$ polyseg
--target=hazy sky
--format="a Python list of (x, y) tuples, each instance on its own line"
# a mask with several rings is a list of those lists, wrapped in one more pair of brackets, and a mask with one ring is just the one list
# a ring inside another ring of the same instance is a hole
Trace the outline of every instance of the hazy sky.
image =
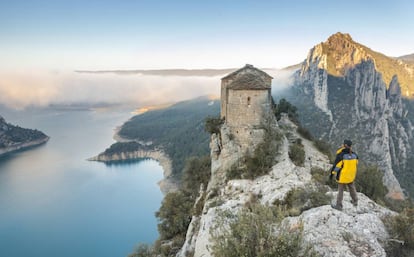
[(326, 40), (328, 36), (339, 31), (349, 33), (357, 41), (389, 56), (397, 56), (414, 53), (414, 1), (395, 0), (391, 1), (373, 0), (348, 0), (344, 1), (322, 0), (305, 1), (291, 0), (284, 1), (236, 0), (181, 1), (141, 0), (130, 1), (126, 0), (111, 1), (105, 0), (52, 0), (44, 1), (22, 0), (0, 0), (0, 70), (29, 70), (46, 69), (50, 70), (99, 69), (201, 68), (241, 67), (246, 63), (251, 63), (258, 67), (273, 67), (280, 68), (303, 61), (312, 46)]
[[(284, 1), (236, 0), (169, 1), (153, 0), (63, 0), (0, 0), (0, 104), (16, 108), (29, 108), (33, 106), (46, 106), (52, 103), (59, 104), (84, 103), (130, 103), (135, 106), (177, 101), (206, 94), (219, 94), (220, 77), (169, 77), (132, 75), (127, 77), (112, 74), (100, 75), (74, 73), (73, 70), (200, 68), (228, 68), (241, 67), (248, 63), (260, 68), (281, 68), (302, 62), (306, 57), (310, 48), (337, 32), (350, 33), (355, 40), (375, 50), (390, 56), (397, 56), (414, 53), (414, 0), (344, 0), (340, 1), (326, 0), (288, 0)], [(274, 90), (286, 84), (288, 76), (277, 74), (274, 81)]]

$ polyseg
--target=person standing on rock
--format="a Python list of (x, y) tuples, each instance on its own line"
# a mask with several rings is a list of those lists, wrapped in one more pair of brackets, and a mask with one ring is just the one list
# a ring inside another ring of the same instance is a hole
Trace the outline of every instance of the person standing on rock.
[(355, 178), (357, 173), (358, 157), (356, 153), (351, 150), (352, 142), (346, 138), (342, 148), (338, 149), (337, 154), (334, 165), (331, 170), (330, 179), (336, 174), (336, 180), (338, 183), (338, 190), (337, 201), (335, 205), (332, 205), (333, 209), (342, 210), (343, 206), (342, 204), (344, 187), (348, 187), (350, 194), (352, 199), (351, 202), (354, 206), (357, 206), (358, 199), (354, 183)]

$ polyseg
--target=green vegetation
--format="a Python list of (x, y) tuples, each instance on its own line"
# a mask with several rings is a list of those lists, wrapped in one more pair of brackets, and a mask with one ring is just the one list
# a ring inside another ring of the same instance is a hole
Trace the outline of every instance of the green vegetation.
[(305, 157), (305, 153), (304, 148), (300, 140), (297, 140), (297, 141), (289, 146), (289, 156), (293, 163), (297, 166), (302, 166), (304, 165)]
[(253, 179), (262, 175), (267, 174), (270, 170), (272, 166), (276, 164), (276, 160), (275, 159), (278, 153), (281, 140), (282, 136), (278, 130), (269, 126), (264, 129), (265, 131), (264, 136), (262, 141), (258, 145), (252, 155), (247, 155), (238, 163), (234, 165), (231, 169), (227, 171), (227, 179), (238, 179), (242, 178), (247, 179)]
[(123, 142), (125, 143), (118, 142), (113, 144), (108, 148), (104, 151), (104, 154), (110, 155), (115, 154), (122, 152), (133, 152), (142, 149), (146, 149), (146, 147), (142, 146), (142, 145), (134, 141), (132, 142)]
[(290, 216), (299, 216), (303, 212), (309, 209), (329, 204), (331, 199), (327, 194), (327, 188), (323, 186), (319, 186), (315, 188), (311, 187), (307, 188), (295, 188), (291, 190), (286, 194), (285, 198), (281, 201), (277, 200), (273, 203), (279, 210), (283, 217)]
[[(202, 156), (209, 153), (209, 135), (205, 130), (205, 118), (211, 116), (216, 116), (219, 112), (220, 105), (219, 101), (215, 101), (211, 105), (212, 101), (206, 98), (199, 98), (193, 100), (185, 101), (175, 104), (168, 108), (164, 109), (149, 111), (140, 115), (135, 116), (125, 123), (123, 125), (119, 133), (123, 137), (130, 139), (138, 139), (142, 141), (153, 141), (151, 148), (162, 148), (172, 161), (173, 175), (179, 180), (187, 158), (194, 156)], [(123, 143), (117, 143), (116, 148), (122, 149)], [(132, 147), (132, 145), (125, 145), (126, 149)]]
[(169, 193), (163, 198), (159, 211), (155, 213), (159, 223), (158, 224), (159, 239), (155, 243), (153, 247), (145, 244), (140, 244), (134, 253), (130, 254), (129, 257), (150, 257), (154, 256), (169, 257), (175, 256), (184, 243), (187, 230), (193, 215), (200, 215), (204, 204), (205, 195), (202, 195), (200, 200), (196, 205), (197, 196), (199, 196), (199, 190), (202, 184), (206, 187), (210, 178), (211, 162), (209, 156), (204, 156), (200, 157), (193, 157), (188, 159), (184, 168), (182, 177), (180, 190)]
[(244, 208), (236, 214), (229, 211), (220, 213), (217, 221), (215, 227), (210, 231), (212, 239), (212, 252), (215, 257), (261, 256), (266, 257), (277, 256), (284, 257), (307, 256), (319, 256), (310, 246), (304, 246), (303, 239), (303, 226), (299, 224), (297, 228), (281, 228), (276, 233), (276, 227), (280, 222), (282, 218), (274, 209), (258, 204), (254, 204), (248, 208)]
[(278, 104), (274, 104), (273, 109), (275, 115), (278, 121), (279, 119), (280, 121), (281, 115), (282, 113), (286, 113), (290, 119), (291, 120), (296, 123), (298, 123), (299, 119), (299, 117), (297, 113), (297, 107), (293, 105), (285, 99), (283, 98), (281, 99), (280, 99)]
[(298, 126), (297, 131), (300, 135), (306, 139), (311, 140), (309, 141), (313, 141), (313, 137), (309, 130), (301, 126)]
[(158, 212), (156, 212), (156, 216), (159, 220), (158, 229), (160, 236), (160, 240), (166, 240), (175, 239), (180, 242), (184, 242), (186, 232), (189, 224), (191, 220), (191, 210), (193, 202), (189, 200), (189, 196), (185, 194), (181, 191), (173, 192), (166, 195), (163, 200), (162, 204)]
[(357, 177), (355, 181), (357, 191), (364, 193), (368, 197), (376, 202), (381, 204), (385, 204), (385, 195), (389, 192), (383, 183), (383, 173), (375, 166), (368, 166), (360, 163), (358, 169)]
[(334, 161), (334, 158), (331, 147), (326, 141), (320, 140), (314, 140), (313, 144), (320, 152), (328, 156), (329, 160)]
[(189, 195), (193, 197), (198, 195), (201, 183), (206, 187), (209, 181), (211, 174), (211, 161), (210, 156), (206, 156), (199, 157), (192, 157), (188, 159), (184, 168), (183, 173), (181, 186), (181, 190), (185, 191), (187, 195)]
[(390, 235), (390, 240), (387, 241), (386, 250), (387, 256), (394, 257), (409, 257), (414, 256), (414, 208), (407, 208), (399, 214), (395, 216), (388, 216), (383, 220), (386, 227)]
[(31, 129), (27, 129), (16, 126), (10, 124), (6, 124), (7, 128), (3, 133), (0, 133), (0, 147), (5, 146), (6, 146), (10, 143), (22, 143), (27, 142), (44, 139), (47, 137), (45, 134), (40, 131)]
[(154, 250), (150, 245), (144, 244), (139, 244), (136, 248), (134, 252), (134, 253), (128, 255), (128, 257), (156, 257), (155, 252), (154, 254)]
[(211, 134), (215, 133), (216, 134), (220, 134), (220, 127), (224, 122), (224, 120), (219, 117), (207, 117), (205, 121), (205, 130)]
[(329, 179), (330, 171), (328, 170), (324, 170), (318, 167), (312, 167), (311, 170), (311, 174), (313, 179), (320, 185), (325, 185), (330, 187), (331, 188), (337, 188), (337, 184), (335, 180), (333, 179)]

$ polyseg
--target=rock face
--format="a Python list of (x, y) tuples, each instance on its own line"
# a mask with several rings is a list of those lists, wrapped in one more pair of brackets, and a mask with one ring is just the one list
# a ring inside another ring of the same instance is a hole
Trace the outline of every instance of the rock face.
[[(232, 142), (225, 139), (229, 137), (228, 127), (224, 126), (221, 130), (221, 136), (224, 140), (218, 159), (216, 147), (217, 136), (213, 135), (211, 140), (212, 172), (212, 177), (206, 190), (201, 189), (200, 195), (206, 195), (203, 210), (201, 216), (194, 216), (188, 230), (185, 243), (177, 256), (183, 257), (193, 253), (195, 257), (205, 257), (212, 256), (210, 231), (218, 219), (218, 213), (224, 210), (228, 210), (234, 213), (250, 201), (252, 195), (260, 195), (259, 202), (264, 205), (270, 205), (276, 200), (283, 200), (287, 193), (294, 188), (308, 188), (313, 186), (314, 182), (311, 175), (311, 169), (316, 167), (326, 170), (330, 167), (328, 158), (317, 150), (310, 141), (306, 140), (296, 133), (296, 126), (285, 117), (278, 123), (279, 127), (289, 138), (283, 137), (277, 164), (273, 166), (270, 172), (253, 180), (223, 180), (225, 169), (238, 158), (230, 153), (236, 148)], [(342, 212), (333, 209), (328, 205), (322, 206), (308, 210), (296, 217), (287, 217), (281, 223), (293, 227), (303, 224), (305, 242), (312, 245), (321, 256), (386, 256), (381, 243), (387, 239), (387, 233), (381, 220), (384, 216), (393, 214), (392, 212), (378, 205), (362, 194), (358, 192), (359, 204), (357, 208), (350, 204), (350, 194), (344, 193), (344, 208)], [(296, 166), (288, 157), (289, 145), (298, 139), (302, 142), (305, 152), (305, 162), (303, 166)], [(334, 200), (337, 193), (327, 192)], [(198, 201), (203, 201), (201, 196)]]
[[(337, 33), (324, 42), (311, 49), (300, 70), (296, 72), (294, 85), (288, 98), (292, 103), (298, 106), (302, 124), (318, 137), (339, 146), (346, 137), (355, 142), (354, 148), (364, 162), (376, 164), (385, 172), (384, 181), (389, 191), (389, 196), (398, 199), (405, 197), (395, 174), (405, 169), (407, 157), (411, 155), (413, 150), (413, 139), (412, 135), (413, 127), (410, 120), (405, 117), (406, 111), (401, 98), (402, 91), (398, 76), (394, 75), (388, 84), (383, 71), (388, 61), (392, 64), (395, 60), (387, 60), (385, 56), (375, 52), (353, 41), (349, 35)], [(385, 75), (389, 78), (389, 71)]]
[(12, 125), (7, 123), (4, 118), (0, 116), (0, 156), (8, 153), (16, 151), (25, 149), (46, 143), (50, 139), (45, 134), (37, 130), (27, 129)]

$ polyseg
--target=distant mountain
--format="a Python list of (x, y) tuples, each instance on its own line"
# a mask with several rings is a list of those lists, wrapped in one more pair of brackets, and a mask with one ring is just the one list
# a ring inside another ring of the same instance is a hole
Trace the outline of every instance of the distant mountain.
[[(221, 76), (230, 73), (236, 70), (236, 68), (229, 68), (225, 69), (170, 69), (148, 70), (100, 70), (96, 71), (86, 70), (80, 70), (74, 71), (80, 73), (101, 74), (108, 73), (112, 73), (120, 75), (130, 75), (139, 74), (146, 75), (169, 76), (205, 76), (203, 77)], [(263, 69), (264, 71), (269, 72), (275, 71), (275, 69)]]
[(18, 126), (12, 125), (6, 122), (3, 117), (0, 116), (0, 156), (11, 152), (24, 149), (42, 144), (48, 141), (49, 137), (44, 134), (43, 132), (36, 130), (22, 128)]
[(388, 57), (356, 42), (348, 34), (336, 33), (326, 41), (317, 45), (310, 50), (308, 56), (294, 76), (294, 86), (289, 89), (286, 98), (298, 107), (302, 124), (311, 130), (314, 135), (329, 142), (335, 147), (340, 145), (345, 138), (349, 138), (355, 142), (355, 149), (359, 154), (363, 162), (374, 164), (384, 171), (384, 182), (388, 188), (392, 197), (399, 198), (403, 195), (400, 183), (410, 194), (414, 196), (414, 161), (412, 157), (414, 147), (413, 128), (414, 117), (407, 111), (414, 108), (412, 98), (414, 90), (413, 66), (405, 62)]
[(414, 54), (409, 54), (411, 55), (406, 55), (398, 57), (396, 59), (404, 61), (410, 63), (414, 64)]
[(306, 60), (312, 62), (317, 61), (319, 65), (318, 68), (327, 70), (329, 75), (342, 77), (345, 76), (348, 70), (358, 64), (364, 61), (371, 60), (374, 62), (375, 69), (382, 75), (382, 79), (388, 89), (394, 75), (397, 76), (404, 97), (412, 98), (414, 93), (414, 65), (409, 63), (386, 56), (384, 54), (374, 51), (367, 47), (354, 41), (349, 34), (343, 34), (339, 32), (329, 37), (327, 41), (317, 45), (310, 53), (313, 57)]

